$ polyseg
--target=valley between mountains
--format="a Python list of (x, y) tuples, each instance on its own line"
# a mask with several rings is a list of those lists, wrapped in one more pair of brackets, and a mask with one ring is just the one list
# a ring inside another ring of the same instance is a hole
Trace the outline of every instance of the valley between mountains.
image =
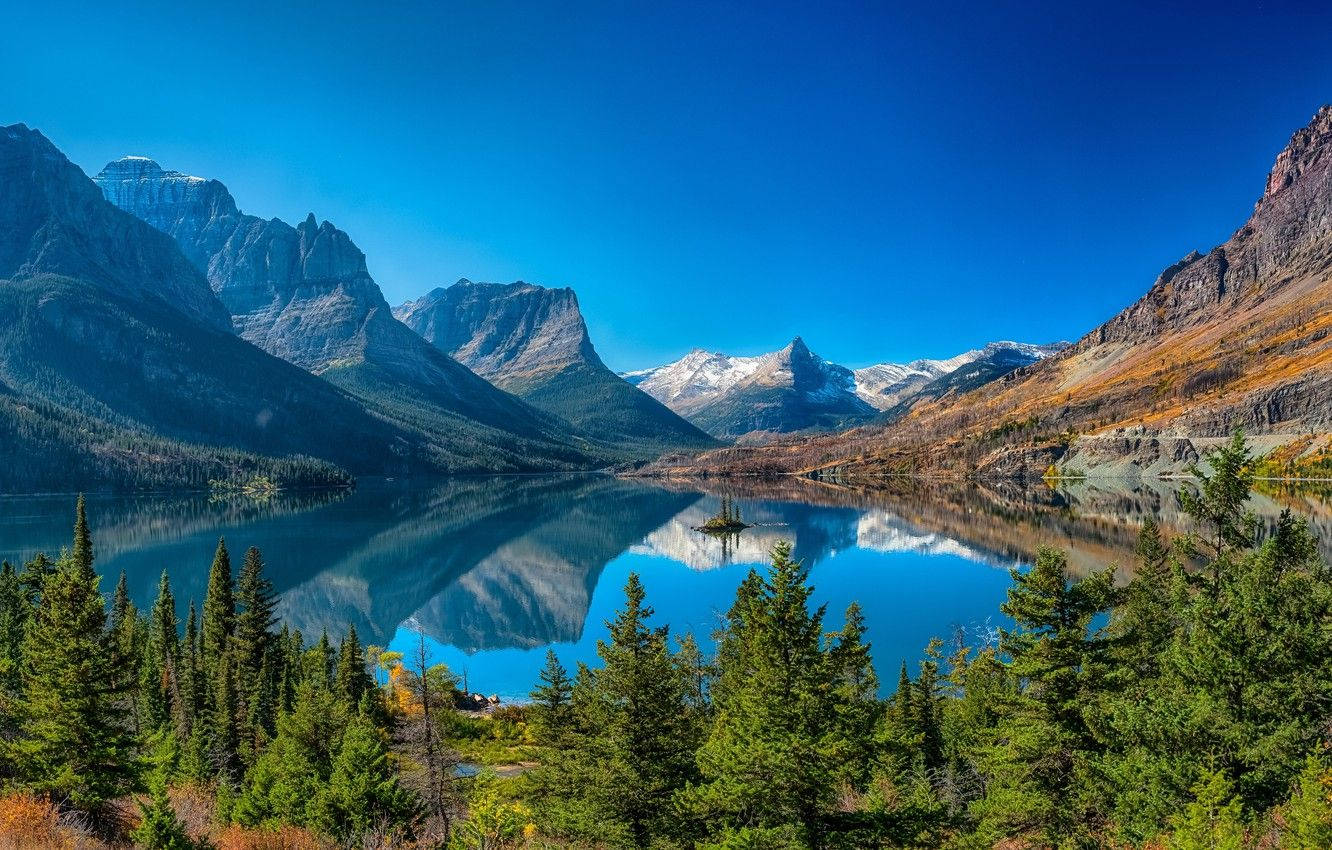
[(1050, 476), (1153, 476), (1180, 473), (1207, 446), (1242, 426), (1263, 453), (1263, 470), (1281, 478), (1332, 474), (1332, 107), (1324, 107), (1279, 152), (1251, 216), (1225, 243), (1166, 268), (1141, 298), (1074, 343), (996, 341), (944, 358), (852, 368), (825, 360), (800, 337), (764, 355), (734, 356), (697, 348), (672, 363), (617, 375), (599, 357), (573, 289), (459, 280), (392, 308), (350, 235), (313, 215), (293, 224), (246, 214), (221, 181), (172, 171), (143, 156), (123, 156), (89, 178), (40, 132), (19, 124), (0, 131), (0, 349), (0, 456), (6, 492), (62, 489), (75, 481), (121, 491), (264, 479), (282, 486), (344, 484), (358, 476), (611, 469), (653, 476), (796, 474), (861, 482), (896, 474), (1028, 479)]

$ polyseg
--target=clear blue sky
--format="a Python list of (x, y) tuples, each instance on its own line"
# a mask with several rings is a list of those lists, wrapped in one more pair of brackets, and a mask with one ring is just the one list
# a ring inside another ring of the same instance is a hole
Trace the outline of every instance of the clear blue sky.
[(155, 156), (164, 166), (223, 180), (247, 212), (297, 221), (310, 210), (349, 231), (393, 304), (457, 277), (575, 287), (599, 349), (613, 368), (636, 368), (673, 358), (694, 346), (745, 354), (776, 348), (798, 333), (820, 354), (848, 365), (950, 354), (993, 338), (1074, 339), (1146, 290), (1159, 270), (1190, 250), (1219, 243), (1247, 217), (1275, 153), (1332, 93), (1332, 7), (1325, 3), (1166, 4), (805, 2), (403, 3), (300, 2), (127, 3), (0, 2), (0, 123), (23, 122), (40, 129), (88, 172), (125, 153)]

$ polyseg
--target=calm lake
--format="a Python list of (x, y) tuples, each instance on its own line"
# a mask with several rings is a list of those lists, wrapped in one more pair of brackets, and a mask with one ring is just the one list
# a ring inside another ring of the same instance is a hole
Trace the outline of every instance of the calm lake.
[[(592, 663), (631, 570), (641, 574), (658, 623), (670, 624), (673, 635), (692, 631), (705, 648), (738, 583), (777, 540), (789, 540), (810, 569), (816, 600), (828, 606), (827, 628), (836, 630), (850, 601), (862, 603), (883, 688), (892, 689), (902, 659), (914, 665), (931, 637), (983, 639), (1004, 622), (998, 611), (1009, 584), (1008, 568), (1028, 563), (1042, 544), (1067, 548), (1075, 573), (1112, 563), (1128, 564), (1141, 517), (1152, 513), (1171, 534), (1186, 529), (1171, 485), (1159, 481), (1124, 486), (1082, 482), (1062, 490), (901, 483), (893, 489), (867, 492), (800, 481), (665, 486), (596, 475), (536, 477), (471, 477), (428, 482), (362, 481), (353, 491), (282, 495), (267, 501), (181, 496), (89, 496), (88, 510), (106, 594), (122, 569), (138, 606), (151, 605), (162, 570), (170, 574), (182, 621), (189, 598), (201, 602), (217, 538), (224, 535), (237, 568), (247, 547), (259, 546), (279, 593), (283, 620), (314, 641), (323, 629), (336, 639), (353, 622), (363, 641), (406, 651), (424, 634), (433, 659), (466, 676), (470, 690), (523, 699), (534, 683), (549, 645), (572, 670), (577, 661)], [(19, 564), (40, 550), (54, 554), (70, 540), (74, 499), (70, 496), (0, 498), (0, 558)], [(1285, 506), (1309, 518), (1327, 546), (1332, 542), (1332, 506), (1313, 495), (1255, 495), (1251, 507), (1269, 525)], [(692, 530), (717, 510), (721, 495), (731, 495), (753, 527), (725, 540)]]

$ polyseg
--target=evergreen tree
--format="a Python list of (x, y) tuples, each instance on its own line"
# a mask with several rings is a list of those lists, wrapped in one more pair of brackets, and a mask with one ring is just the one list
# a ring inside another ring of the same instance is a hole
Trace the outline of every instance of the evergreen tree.
[(192, 733), (197, 720), (203, 711), (205, 702), (203, 673), (200, 666), (197, 614), (195, 603), (190, 599), (184, 637), (180, 651), (180, 689), (181, 695), (179, 729), (187, 737)]
[(654, 612), (645, 603), (645, 593), (638, 575), (631, 573), (625, 588), (626, 604), (609, 625), (609, 640), (598, 642), (598, 652), (604, 667), (597, 673), (587, 707), (586, 725), (599, 731), (586, 742), (599, 769), (591, 781), (590, 801), (602, 814), (608, 825), (620, 825), (631, 845), (646, 848), (654, 839), (667, 836), (679, 826), (670, 809), (671, 799), (694, 774), (692, 753), (698, 734), (689, 725), (683, 685), (670, 653), (666, 628), (647, 624)]
[(141, 818), (139, 825), (131, 833), (135, 846), (147, 850), (196, 850), (199, 846), (190, 838), (171, 805), (164, 787), (156, 787), (148, 803), (140, 802)]
[(177, 661), (179, 654), (179, 629), (174, 598), (170, 586), (168, 574), (164, 571), (160, 578), (158, 595), (150, 614), (148, 636), (142, 668), (150, 672), (145, 681), (141, 676), (141, 698), (147, 700), (155, 712), (149, 717), (148, 728), (155, 728), (166, 721), (172, 709), (179, 709), (180, 696), (177, 675)]
[(826, 822), (835, 791), (838, 745), (833, 702), (833, 665), (826, 660), (822, 637), (823, 608), (809, 609), (810, 588), (804, 567), (790, 558), (790, 545), (782, 541), (773, 547), (771, 568), (765, 581), (753, 574), (742, 584), (728, 617), (719, 653), (719, 676), (714, 692), (716, 719), (697, 757), (703, 780), (684, 799), (690, 811), (725, 836), (745, 826), (767, 830), (795, 830), (807, 846), (823, 846)]
[(1291, 798), (1282, 808), (1282, 817), (1285, 827), (1280, 839), (1280, 850), (1321, 850), (1332, 846), (1332, 772), (1317, 758), (1310, 756), (1298, 778)]
[(24, 594), (17, 571), (7, 560), (0, 564), (0, 718), (5, 716), (6, 706), (18, 696), (21, 681), (22, 651), (23, 636), (32, 612), (32, 607)]
[(565, 669), (552, 649), (547, 649), (545, 665), (539, 675), (539, 684), (530, 694), (529, 714), (543, 744), (558, 747), (570, 732), (572, 724), (572, 683)]
[(1214, 565), (1221, 565), (1228, 553), (1254, 546), (1257, 520), (1244, 508), (1249, 499), (1254, 476), (1250, 452), (1242, 432), (1237, 430), (1227, 444), (1208, 453), (1206, 459), (1211, 469), (1210, 475), (1195, 465), (1190, 469), (1199, 486), (1198, 494), (1186, 489), (1179, 492), (1180, 505), (1201, 529), (1204, 535), (1203, 542)]
[(220, 538), (209, 575), (207, 590), (202, 609), (202, 619), (200, 629), (200, 665), (211, 684), (220, 680), (220, 666), (228, 651), (230, 642), (235, 633), (236, 617), (233, 578), (229, 554), (224, 539)]
[(1204, 771), (1203, 776), (1193, 788), (1194, 799), (1173, 819), (1173, 829), (1167, 842), (1168, 850), (1245, 850), (1245, 831), (1240, 802), (1234, 796), (1224, 774), (1218, 771)]
[[(847, 608), (844, 627), (835, 634), (828, 655), (833, 687), (833, 705), (837, 727), (835, 736), (843, 744), (843, 751), (839, 756), (841, 778), (862, 791), (867, 785), (875, 758), (875, 730), (879, 723), (882, 707), (878, 698), (879, 683), (870, 654), (870, 646), (865, 642), (866, 628), (864, 617), (859, 604), (853, 603)], [(940, 758), (942, 758), (942, 741), (940, 737)]]
[(415, 814), (414, 800), (399, 784), (389, 763), (387, 744), (383, 733), (364, 715), (353, 715), (342, 737), (337, 754), (332, 763), (328, 783), (316, 802), (314, 820), (321, 830), (343, 841), (357, 839), (372, 828), (390, 827), (401, 831), (408, 827)]
[(343, 699), (349, 711), (355, 711), (363, 696), (373, 688), (374, 683), (366, 669), (365, 655), (357, 634), (354, 624), (351, 624), (340, 646), (336, 670), (336, 689)]
[(246, 826), (271, 826), (283, 824), (312, 825), (320, 814), (316, 803), (327, 784), (346, 720), (345, 710), (331, 692), (304, 682), (298, 690), (293, 711), (279, 716), (277, 735), (249, 771), (231, 814), (235, 821)]
[(1017, 624), (1015, 630), (1000, 630), (1000, 649), (1009, 659), (1008, 672), (1022, 687), (1012, 698), (997, 706), (999, 716), (990, 747), (981, 757), (989, 783), (986, 798), (978, 804), (984, 836), (1022, 836), (1034, 832), (1053, 847), (1085, 841), (1103, 816), (1078, 784), (1099, 749), (1082, 712), (1085, 705), (1098, 692), (1105, 670), (1106, 639), (1094, 623), (1108, 608), (1114, 597), (1112, 569), (1102, 570), (1079, 582), (1069, 582), (1065, 554), (1045, 547), (1029, 571), (1012, 570), (1013, 585), (1001, 610)]
[(239, 779), (241, 772), (240, 754), (242, 733), (239, 714), (240, 709), (235, 678), (235, 666), (229, 657), (224, 656), (216, 661), (219, 676), (213, 687), (213, 696), (209, 717), (209, 731), (210, 753), (215, 771), (223, 779), (229, 781)]
[(248, 683), (258, 679), (261, 667), (274, 642), (275, 636), (272, 630), (276, 622), (276, 596), (271, 581), (264, 575), (264, 564), (260, 551), (254, 546), (247, 550), (237, 582), (236, 597), (238, 608), (235, 620), (235, 639), (241, 674)]
[(106, 632), (107, 619), (105, 600), (98, 591), (98, 577), (93, 570), (93, 550), (82, 497), (76, 515), (74, 555), (61, 561), (55, 573), (45, 580), (41, 599), (33, 614), (23, 644), (24, 713), (20, 736), (16, 748), (24, 778), (31, 789), (50, 794), (85, 812), (100, 814), (106, 803), (135, 786), (137, 769), (132, 742), (126, 733), (115, 672), (115, 656)]

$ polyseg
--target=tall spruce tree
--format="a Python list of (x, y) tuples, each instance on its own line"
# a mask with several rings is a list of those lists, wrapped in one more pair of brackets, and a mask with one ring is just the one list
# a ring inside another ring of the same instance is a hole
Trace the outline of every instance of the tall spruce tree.
[(719, 652), (719, 677), (714, 691), (716, 719), (697, 756), (703, 780), (685, 796), (686, 809), (728, 840), (740, 841), (737, 830), (750, 829), (746, 841), (780, 841), (794, 835), (807, 846), (822, 847), (834, 795), (839, 747), (834, 699), (834, 666), (828, 661), (822, 639), (823, 607), (811, 609), (806, 569), (790, 557), (790, 545), (782, 541), (773, 547), (771, 568), (765, 581), (752, 574), (741, 586), (728, 617)]
[(200, 654), (201, 666), (211, 684), (219, 681), (221, 673), (220, 666), (228, 655), (230, 642), (235, 633), (236, 619), (235, 593), (230, 556), (223, 538), (219, 538), (218, 544), (210, 571), (206, 594), (203, 604), (200, 631)]
[(668, 837), (677, 831), (678, 822), (671, 812), (670, 801), (694, 775), (693, 752), (698, 732), (690, 726), (682, 679), (676, 671), (668, 643), (667, 628), (648, 625), (654, 611), (645, 602), (645, 591), (637, 574), (631, 573), (625, 587), (625, 605), (609, 624), (609, 640), (598, 642), (598, 653), (604, 665), (596, 676), (586, 708), (586, 726), (599, 730), (586, 741), (598, 769), (590, 788), (590, 800), (610, 826), (620, 827), (630, 845), (645, 848), (655, 840)]
[(351, 624), (339, 648), (335, 680), (336, 689), (350, 712), (355, 712), (363, 696), (373, 688), (374, 684), (366, 667), (366, 659), (364, 650), (359, 640), (354, 624)]
[(242, 675), (249, 682), (257, 678), (265, 656), (270, 650), (276, 637), (272, 630), (276, 622), (276, 596), (272, 583), (265, 574), (262, 556), (257, 547), (247, 549), (236, 587), (237, 612), (235, 618), (235, 637), (239, 662)]
[(1107, 643), (1098, 621), (1114, 599), (1113, 570), (1105, 569), (1075, 583), (1068, 578), (1066, 555), (1044, 547), (1029, 571), (1011, 570), (1013, 585), (1001, 610), (1015, 622), (1014, 630), (1000, 630), (1000, 649), (1008, 658), (1008, 673), (1021, 687), (1013, 696), (996, 707), (999, 716), (990, 746), (981, 759), (988, 780), (987, 795), (977, 806), (985, 837), (1026, 837), (1033, 833), (1051, 846), (1078, 845), (1097, 829), (1102, 813), (1078, 785), (1099, 749), (1082, 711), (1103, 684)]
[(548, 746), (560, 746), (570, 732), (573, 719), (571, 702), (573, 684), (565, 668), (560, 662), (553, 649), (547, 649), (545, 664), (539, 675), (538, 685), (530, 694), (529, 712), (542, 744)]
[(99, 817), (110, 801), (136, 786), (137, 772), (133, 743), (126, 732), (115, 668), (116, 658), (107, 635), (106, 601), (98, 590), (99, 579), (93, 568), (92, 540), (87, 521), (83, 497), (78, 498), (73, 551), (45, 581), (40, 600), (32, 616), (23, 645), (24, 712), (17, 753), (26, 785), (94, 816), (97, 823), (107, 823)]

